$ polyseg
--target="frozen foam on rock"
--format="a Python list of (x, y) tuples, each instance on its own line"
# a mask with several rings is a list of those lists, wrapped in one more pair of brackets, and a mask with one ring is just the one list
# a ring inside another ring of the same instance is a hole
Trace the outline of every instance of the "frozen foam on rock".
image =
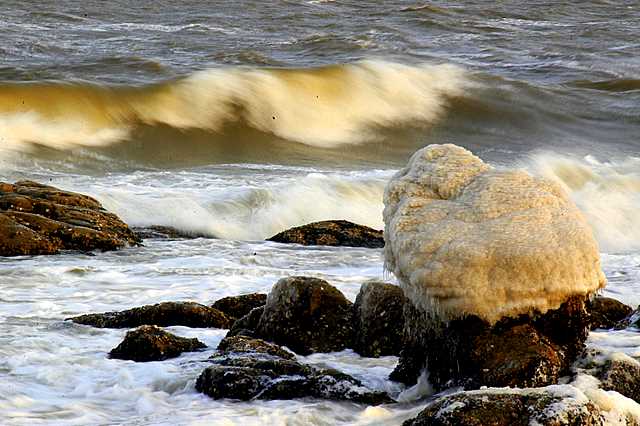
[(556, 309), (571, 296), (590, 294), (605, 286), (606, 281), (600, 266), (598, 246), (584, 217), (559, 185), (549, 180), (534, 177), (522, 170), (496, 170), (465, 149), (451, 144), (426, 146), (414, 154), (406, 167), (398, 172), (387, 185), (384, 196), (385, 248), (385, 267), (396, 275), (405, 293), (415, 305), (446, 320), (474, 313), (492, 324), (502, 317)]

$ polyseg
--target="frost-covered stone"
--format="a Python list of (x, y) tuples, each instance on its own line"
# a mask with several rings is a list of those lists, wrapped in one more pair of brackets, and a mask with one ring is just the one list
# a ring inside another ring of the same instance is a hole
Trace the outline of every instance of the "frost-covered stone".
[(416, 417), (405, 422), (402, 426), (483, 426), (487, 425), (498, 426), (601, 426), (608, 424), (599, 407), (585, 397), (582, 393), (568, 386), (557, 391), (545, 390), (492, 389), (460, 393), (441, 397), (431, 404)]
[(415, 153), (407, 166), (396, 174), (387, 185), (384, 196), (385, 248), (385, 266), (398, 278), (405, 293), (416, 306), (443, 319), (452, 319), (471, 314), (493, 323), (505, 316), (514, 316), (556, 309), (571, 296), (585, 296), (605, 286), (605, 278), (600, 266), (598, 246), (585, 219), (564, 191), (554, 182), (532, 176), (521, 170), (496, 170), (462, 147), (448, 144), (429, 146)]

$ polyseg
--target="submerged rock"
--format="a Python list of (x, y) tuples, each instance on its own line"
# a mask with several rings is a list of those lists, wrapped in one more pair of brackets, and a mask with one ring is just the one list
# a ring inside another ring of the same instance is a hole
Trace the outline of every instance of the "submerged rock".
[(105, 251), (118, 249), (130, 245), (138, 245), (141, 240), (115, 215), (106, 211), (98, 201), (85, 195), (60, 190), (56, 188), (29, 181), (21, 181), (14, 184), (0, 182), (0, 256), (55, 254), (62, 250), (77, 250), (84, 251), (101, 250)]
[(590, 329), (598, 328), (609, 329), (622, 325), (621, 322), (633, 312), (632, 308), (614, 299), (605, 297), (597, 297), (590, 303), (589, 310), (591, 317)]
[(540, 390), (490, 390), (467, 392), (441, 397), (431, 404), (415, 418), (404, 422), (402, 426), (458, 426), (462, 425), (475, 426), (528, 426), (532, 425), (547, 426), (602, 426), (607, 424), (601, 411), (597, 406), (580, 395), (560, 395)]
[(221, 311), (229, 318), (233, 321), (245, 316), (255, 308), (266, 305), (267, 294), (257, 293), (250, 293), (237, 296), (224, 297), (224, 298), (218, 300), (212, 304), (212, 307)]
[(398, 355), (402, 347), (402, 326), (404, 322), (403, 309), (406, 299), (401, 289), (397, 286), (387, 283), (369, 282), (362, 285), (354, 305), (355, 327), (353, 349), (362, 356), (373, 357), (392, 355)]
[(282, 232), (267, 240), (282, 243), (292, 243), (306, 245), (343, 246), (357, 247), (378, 248), (384, 247), (384, 242), (382, 231), (376, 230), (368, 227), (343, 220), (337, 220), (333, 221), (323, 221), (292, 228)]
[(188, 327), (211, 328), (229, 328), (231, 322), (223, 313), (216, 309), (192, 302), (165, 302), (157, 304), (139, 307), (123, 311), (94, 314), (88, 314), (70, 318), (73, 322), (100, 328), (130, 328), (142, 325), (155, 325), (163, 327), (179, 325)]
[(140, 240), (149, 239), (187, 239), (204, 238), (208, 237), (206, 234), (183, 231), (170, 226), (156, 225), (151, 226), (143, 227), (138, 227), (132, 228), (135, 234)]
[(109, 353), (109, 358), (128, 360), (132, 360), (138, 362), (157, 361), (176, 357), (185, 352), (190, 352), (205, 348), (206, 346), (196, 338), (185, 338), (179, 337), (165, 331), (158, 327), (151, 325), (145, 325), (127, 333), (123, 341)]
[(267, 301), (255, 332), (255, 336), (287, 347), (299, 354), (309, 354), (315, 352), (326, 352), (339, 351), (351, 346), (353, 339), (353, 318), (352, 305), (341, 292), (324, 280), (307, 277), (290, 277), (279, 280), (274, 286), (268, 296)]
[[(197, 379), (196, 386), (197, 390), (215, 399), (228, 398), (244, 400), (259, 399), (289, 399), (311, 397), (335, 400), (343, 400), (375, 405), (392, 401), (386, 393), (368, 389), (358, 380), (346, 374), (334, 370), (317, 368), (297, 362), (283, 349), (260, 340), (243, 337), (231, 337), (225, 344), (220, 344), (225, 348), (209, 360), (215, 365), (206, 368)], [(278, 355), (282, 353), (287, 354), (286, 358)]]
[(568, 370), (575, 358), (582, 349), (587, 336), (588, 316), (583, 298), (573, 297), (558, 309), (535, 316), (522, 315), (517, 318), (504, 318), (493, 326), (475, 315), (441, 324), (408, 302), (405, 306), (404, 345), (398, 365), (391, 375), (391, 379), (411, 385), (415, 383), (422, 370), (428, 365), (430, 383), (437, 392), (451, 386), (461, 386), (471, 389), (487, 386), (535, 387), (556, 383), (559, 377)]

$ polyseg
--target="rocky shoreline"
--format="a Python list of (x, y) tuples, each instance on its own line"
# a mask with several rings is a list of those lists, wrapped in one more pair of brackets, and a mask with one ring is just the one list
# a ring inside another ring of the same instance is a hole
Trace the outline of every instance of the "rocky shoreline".
[[(395, 395), (368, 388), (356, 378), (336, 370), (312, 366), (299, 361), (298, 356), (351, 349), (363, 357), (398, 356), (400, 360), (390, 379), (417, 387), (426, 370), (436, 395), (419, 415), (404, 425), (529, 425), (605, 425), (617, 414), (620, 424), (636, 425), (638, 420), (629, 415), (610, 413), (586, 394), (610, 391), (640, 403), (640, 362), (623, 356), (602, 360), (602, 355), (584, 351), (588, 329), (637, 327), (637, 311), (613, 299), (589, 296), (571, 297), (557, 309), (505, 318), (493, 323), (473, 314), (443, 322), (414, 304), (397, 285), (380, 282), (365, 282), (353, 303), (328, 282), (314, 277), (292, 276), (276, 282), (268, 295), (257, 293), (226, 297), (206, 305), (194, 302), (162, 302), (117, 312), (91, 313), (67, 319), (76, 324), (89, 327), (130, 329), (122, 342), (108, 353), (111, 358), (139, 362), (160, 361), (207, 348), (201, 341), (175, 336), (161, 328), (178, 325), (194, 328), (216, 328), (229, 330), (211, 358), (201, 360), (204, 366), (196, 381), (196, 390), (215, 399), (254, 400), (309, 398), (349, 401), (366, 405), (396, 404)], [(0, 256), (56, 254), (67, 250), (106, 251), (141, 245), (143, 238), (196, 238), (162, 226), (133, 230), (92, 198), (26, 180), (15, 184), (0, 183)], [(327, 221), (292, 229), (268, 240), (282, 243), (379, 248), (384, 246), (380, 232), (344, 221)], [(593, 379), (593, 386), (584, 392), (570, 385), (586, 378)]]

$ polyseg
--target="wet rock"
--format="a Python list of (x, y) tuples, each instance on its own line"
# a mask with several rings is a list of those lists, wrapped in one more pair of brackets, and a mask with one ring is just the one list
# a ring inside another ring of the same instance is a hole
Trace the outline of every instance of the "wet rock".
[(362, 356), (375, 357), (390, 355), (398, 355), (402, 346), (402, 339), (403, 309), (406, 299), (400, 287), (391, 284), (374, 282), (363, 283), (354, 305), (355, 328), (353, 349)]
[(295, 355), (283, 349), (279, 346), (265, 341), (261, 339), (251, 338), (251, 337), (239, 335), (240, 336), (227, 336), (221, 341), (217, 349), (220, 353), (259, 353), (271, 355), (286, 359), (291, 359), (295, 358)]
[(261, 317), (264, 311), (264, 305), (253, 309), (247, 314), (234, 322), (231, 328), (227, 334), (227, 336), (243, 335), (247, 336), (254, 337)]
[(162, 360), (176, 357), (185, 352), (195, 351), (207, 347), (196, 338), (185, 338), (179, 337), (165, 331), (158, 327), (151, 325), (145, 325), (127, 333), (123, 341), (109, 353), (109, 357), (117, 359), (130, 360), (141, 362)]
[(134, 227), (133, 230), (136, 236), (141, 240), (150, 239), (184, 239), (207, 238), (208, 236), (204, 234), (195, 232), (186, 232), (173, 227), (160, 225), (151, 225), (153, 226), (141, 227)]
[(379, 248), (384, 247), (383, 231), (376, 230), (368, 227), (343, 220), (337, 220), (333, 221), (324, 221), (312, 223), (284, 231), (267, 240), (282, 243), (292, 243), (306, 245), (345, 246), (356, 247)]
[(617, 392), (640, 403), (640, 363), (634, 359), (627, 356), (620, 356), (607, 361), (597, 374), (601, 382), (601, 388), (605, 390), (612, 390)]
[(88, 314), (70, 318), (73, 322), (100, 328), (130, 328), (142, 325), (155, 325), (163, 327), (179, 325), (188, 327), (211, 328), (229, 328), (231, 322), (223, 313), (216, 309), (192, 302), (164, 302), (153, 305), (148, 305), (118, 312), (111, 312), (95, 314)]
[(315, 352), (326, 352), (339, 351), (351, 346), (353, 338), (353, 320), (352, 303), (348, 301), (342, 293), (324, 280), (306, 277), (290, 277), (279, 280), (274, 286), (270, 292), (256, 331), (255, 336), (283, 345), (300, 354), (309, 354)]
[(0, 183), (0, 256), (54, 254), (62, 250), (76, 250), (85, 251), (100, 250), (105, 251), (118, 249), (130, 245), (138, 245), (141, 240), (115, 215), (106, 211), (97, 200), (84, 195), (60, 190), (56, 188), (29, 181), (21, 181), (14, 184)]
[[(469, 390), (485, 386), (537, 387), (557, 383), (558, 378), (567, 371), (584, 345), (589, 318), (585, 308), (585, 299), (575, 296), (557, 310), (549, 311), (543, 315), (532, 316), (522, 315), (517, 318), (504, 318), (492, 326), (475, 315), (439, 324), (427, 314), (409, 303), (405, 305), (404, 347), (401, 353), (399, 364), (391, 375), (392, 379), (411, 385), (415, 383), (421, 372), (428, 363), (431, 383), (437, 391), (453, 386), (462, 386)], [(424, 328), (424, 324), (431, 324), (431, 328)]]
[(402, 426), (458, 426), (462, 425), (475, 426), (527, 426), (531, 425), (550, 426), (598, 426), (606, 424), (603, 414), (596, 405), (577, 396), (567, 395), (557, 395), (542, 391), (494, 390), (464, 392), (439, 398), (425, 409), (416, 418), (405, 421)]
[[(238, 351), (234, 352), (222, 351), (210, 359), (213, 365), (205, 369), (197, 379), (196, 389), (215, 399), (228, 398), (244, 400), (257, 399), (271, 400), (276, 399), (291, 399), (309, 397), (336, 400), (344, 400), (375, 405), (392, 401), (386, 393), (371, 390), (364, 387), (360, 381), (346, 374), (330, 369), (321, 369), (300, 363), (294, 360), (277, 356), (279, 352), (286, 352), (281, 348), (274, 350), (275, 344), (267, 348), (265, 342), (243, 337), (239, 349), (257, 348), (255, 352)], [(228, 346), (237, 346), (237, 340)]]
[(605, 297), (596, 297), (591, 303), (589, 307), (589, 311), (591, 315), (590, 329), (594, 329), (598, 328), (609, 329), (613, 328), (619, 325), (619, 323), (629, 316), (633, 312), (632, 308), (614, 299)]
[(245, 316), (255, 308), (265, 305), (267, 297), (267, 294), (257, 293), (253, 293), (236, 296), (225, 297), (218, 300), (212, 304), (212, 307), (221, 311), (229, 318), (233, 321)]

